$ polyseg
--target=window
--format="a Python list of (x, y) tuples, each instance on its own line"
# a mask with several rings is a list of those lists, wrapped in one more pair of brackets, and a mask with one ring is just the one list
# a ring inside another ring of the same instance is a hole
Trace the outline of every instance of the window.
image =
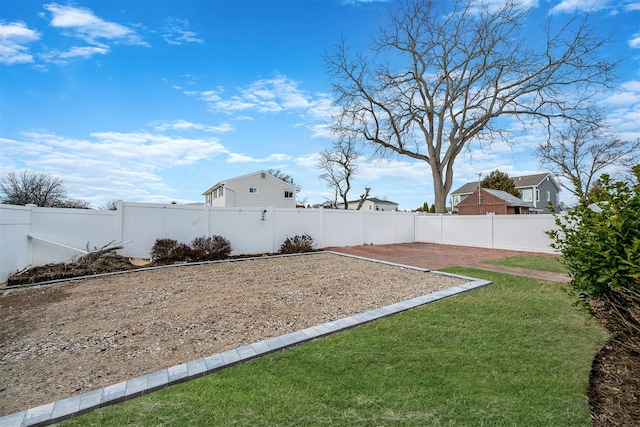
[(547, 201), (551, 201), (551, 195), (550, 191), (547, 191), (546, 194), (546, 199)]
[(539, 202), (540, 200), (540, 192), (537, 188), (536, 190), (536, 202)]
[(218, 196), (221, 197), (223, 196), (223, 187), (220, 187), (218, 191)]
[(531, 188), (521, 189), (522, 196), (522, 200), (525, 202), (532, 202), (532, 190)]
[(294, 198), (294, 193), (293, 191), (285, 190), (284, 192), (284, 196), (286, 199), (290, 199)]
[(250, 187), (249, 189), (249, 193), (252, 194), (256, 194), (258, 193), (258, 189), (254, 187)]

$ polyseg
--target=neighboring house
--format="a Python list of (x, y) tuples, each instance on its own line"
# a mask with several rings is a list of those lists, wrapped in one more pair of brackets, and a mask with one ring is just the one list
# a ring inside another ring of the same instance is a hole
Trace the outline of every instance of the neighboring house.
[[(516, 177), (512, 178), (516, 188), (521, 192), (523, 201), (529, 204), (530, 208), (530, 213), (551, 213), (547, 206), (550, 202), (557, 213), (560, 210), (559, 205), (559, 195), (561, 188), (550, 173), (542, 173), (538, 174)], [(451, 193), (451, 201), (454, 208), (473, 193), (478, 187), (478, 181), (465, 184)]]
[(459, 215), (482, 215), (491, 213), (500, 215), (507, 214), (530, 214), (530, 204), (504, 191), (481, 188), (479, 193), (477, 188), (470, 196), (466, 198), (456, 206)]
[(205, 199), (205, 203), (210, 206), (217, 207), (259, 207), (292, 208), (296, 208), (296, 187), (264, 171), (257, 172), (245, 175), (219, 182), (204, 192)]
[[(366, 198), (360, 210), (392, 211), (397, 211), (399, 204), (389, 201), (371, 197), (371, 198)], [(355, 210), (358, 206), (360, 200), (353, 201), (348, 201), (348, 210)], [(344, 203), (336, 205), (338, 209), (344, 209)]]

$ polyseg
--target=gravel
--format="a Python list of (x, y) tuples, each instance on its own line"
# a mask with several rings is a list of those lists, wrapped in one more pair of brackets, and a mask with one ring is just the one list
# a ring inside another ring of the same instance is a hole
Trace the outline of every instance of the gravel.
[(315, 253), (309, 255), (255, 259), (211, 264), (178, 266), (67, 282), (54, 285), (5, 292), (0, 302), (0, 416), (72, 396), (175, 365), (283, 334), (462, 284), (465, 280), (328, 253)]

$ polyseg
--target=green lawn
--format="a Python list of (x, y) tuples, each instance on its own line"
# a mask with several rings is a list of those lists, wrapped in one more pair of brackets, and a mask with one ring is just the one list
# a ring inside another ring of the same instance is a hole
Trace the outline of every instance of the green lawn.
[(558, 257), (539, 255), (521, 254), (513, 256), (487, 261), (485, 263), (504, 266), (524, 268), (566, 274), (567, 270)]
[(607, 339), (607, 332), (584, 312), (579, 311), (560, 284), (464, 268), (453, 268), (449, 272), (492, 280), (492, 285), (302, 345), (189, 382), (69, 420), (63, 425), (132, 425), (149, 426), (216, 425), (269, 426), (286, 425), (339, 426), (350, 425), (379, 426), (383, 425), (520, 426), (591, 426), (586, 392), (592, 358)]

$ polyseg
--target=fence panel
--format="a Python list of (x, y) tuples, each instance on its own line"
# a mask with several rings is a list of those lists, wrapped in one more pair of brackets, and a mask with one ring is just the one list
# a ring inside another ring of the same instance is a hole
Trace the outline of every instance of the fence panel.
[(416, 214), (409, 212), (393, 212), (394, 218), (395, 235), (394, 236), (394, 243), (412, 243), (416, 241), (415, 238), (416, 234), (415, 225)]
[(354, 246), (363, 244), (363, 234), (362, 211), (331, 209), (323, 210), (322, 235), (322, 247)]
[(417, 242), (432, 243), (442, 243), (443, 236), (442, 235), (442, 229), (443, 215), (418, 215), (415, 219), (415, 239)]
[(494, 217), (493, 238), (493, 248), (538, 252), (554, 253), (555, 252), (550, 246), (552, 241), (545, 232), (557, 228), (554, 216), (550, 214), (542, 214), (540, 215), (497, 215)]
[(221, 235), (231, 242), (232, 250), (232, 254), (236, 255), (241, 254), (256, 254), (270, 252), (272, 247), (273, 233), (273, 215), (259, 208), (208, 208), (209, 220), (209, 231), (208, 235)]
[(0, 210), (0, 284), (12, 274), (24, 268), (30, 264), (29, 249), (29, 241), (27, 237), (30, 231), (31, 217), (31, 208), (29, 207), (4, 205)]
[(482, 215), (478, 216), (474, 215), (451, 215), (442, 217), (442, 228), (443, 244), (492, 248), (492, 223), (493, 215)]
[(271, 209), (266, 213), (272, 216), (268, 219), (273, 223), (273, 230), (272, 245), (263, 252), (278, 252), (283, 242), (288, 238), (300, 235), (307, 234), (313, 238), (317, 248), (324, 247), (323, 240), (323, 211), (315, 209)]
[(121, 215), (120, 238), (127, 243), (121, 254), (131, 257), (147, 257), (156, 239), (173, 239), (181, 242), (188, 243), (195, 237), (207, 234), (208, 221), (206, 211), (200, 206), (164, 205), (137, 203), (123, 203), (118, 211)]
[(60, 262), (70, 258), (80, 256), (90, 250), (102, 247), (117, 240), (116, 225), (116, 211), (55, 208), (34, 208), (31, 226), (31, 265), (40, 265), (52, 262)]

